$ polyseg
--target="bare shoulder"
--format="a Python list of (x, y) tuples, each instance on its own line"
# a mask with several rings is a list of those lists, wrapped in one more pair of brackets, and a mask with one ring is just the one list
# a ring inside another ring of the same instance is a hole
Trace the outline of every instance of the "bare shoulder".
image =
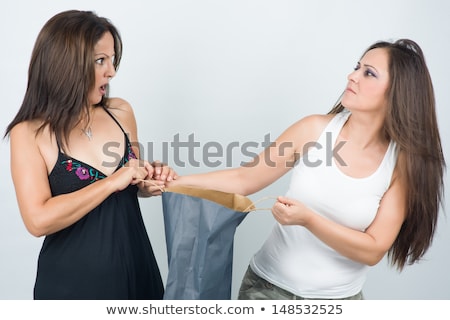
[(109, 101), (107, 108), (119, 121), (121, 123), (125, 125), (132, 125), (135, 121), (134, 112), (132, 107), (130, 103), (127, 101), (121, 98), (110, 98)]
[(126, 100), (121, 98), (115, 97), (109, 99), (108, 108), (110, 111), (115, 112), (113, 111), (124, 112), (133, 112), (133, 110), (131, 104)]
[[(50, 171), (56, 161), (58, 148), (54, 134), (51, 133), (48, 126), (46, 126), (41, 130), (39, 130), (43, 122), (36, 120), (32, 121), (26, 121), (19, 123), (13, 127), (10, 133), (11, 154), (14, 163), (20, 163), (24, 159), (33, 159), (32, 163), (45, 163), (48, 173)], [(21, 170), (23, 170), (23, 165), (21, 165)]]
[(129, 102), (121, 98), (110, 98), (108, 105), (108, 111), (110, 111), (119, 122), (125, 131), (130, 134), (130, 140), (135, 141), (137, 134), (136, 121), (133, 109)]
[(331, 120), (335, 115), (331, 114), (313, 114), (305, 117), (299, 120), (298, 122), (301, 122), (303, 126), (307, 126), (311, 129), (316, 129), (323, 130), (325, 127)]
[[(42, 124), (42, 121), (38, 121), (34, 120), (36, 121), (24, 121), (17, 124), (11, 129), (10, 134), (10, 139), (16, 139), (35, 140), (37, 135), (38, 130)], [(48, 129), (44, 128), (44, 132), (48, 131)]]
[(296, 136), (300, 137), (304, 137), (310, 141), (316, 141), (320, 135), (327, 125), (335, 115), (325, 114), (313, 114), (304, 117), (299, 120), (290, 126), (287, 131), (289, 131)]

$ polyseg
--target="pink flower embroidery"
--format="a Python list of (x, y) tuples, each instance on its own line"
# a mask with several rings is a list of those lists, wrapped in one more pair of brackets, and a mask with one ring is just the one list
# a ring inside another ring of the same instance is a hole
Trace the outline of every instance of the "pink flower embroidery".
[(76, 175), (82, 180), (90, 179), (88, 178), (90, 177), (89, 173), (88, 169), (87, 169), (83, 167), (78, 167), (76, 170)]

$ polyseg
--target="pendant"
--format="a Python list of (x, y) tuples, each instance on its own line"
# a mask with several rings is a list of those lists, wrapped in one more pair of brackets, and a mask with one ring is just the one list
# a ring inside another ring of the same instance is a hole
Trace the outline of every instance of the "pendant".
[(87, 130), (81, 129), (84, 134), (88, 137), (89, 141), (91, 141), (93, 136), (92, 132), (91, 127), (88, 127)]

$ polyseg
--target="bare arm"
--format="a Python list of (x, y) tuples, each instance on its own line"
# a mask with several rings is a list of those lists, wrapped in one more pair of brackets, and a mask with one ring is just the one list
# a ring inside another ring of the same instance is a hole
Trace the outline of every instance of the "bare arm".
[(324, 128), (330, 119), (329, 116), (314, 115), (302, 119), (292, 125), (281, 134), (272, 145), (268, 147), (250, 162), (246, 165), (236, 168), (221, 170), (205, 173), (179, 177), (176, 181), (167, 185), (187, 185), (204, 188), (245, 195), (253, 194), (269, 185), (278, 179), (290, 170), (293, 166), (298, 157), (302, 155), (304, 146), (309, 142), (316, 141)]

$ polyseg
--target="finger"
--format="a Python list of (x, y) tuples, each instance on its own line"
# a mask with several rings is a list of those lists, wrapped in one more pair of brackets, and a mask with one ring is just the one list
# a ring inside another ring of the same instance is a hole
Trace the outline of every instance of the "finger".
[(146, 178), (150, 178), (153, 177), (154, 171), (154, 167), (147, 161), (144, 162), (144, 167), (147, 173), (147, 174)]
[[(136, 181), (138, 182), (136, 184), (141, 190), (141, 188), (145, 188), (145, 180), (140, 179)], [(133, 181), (132, 182), (133, 184)]]
[(167, 177), (167, 181), (169, 181), (176, 180), (178, 176), (177, 175), (175, 171), (171, 168), (167, 167), (170, 169), (168, 174)]
[(147, 179), (149, 180), (143, 180), (144, 185), (148, 193), (149, 192), (153, 192), (154, 190), (158, 190), (163, 191), (165, 187), (165, 185), (163, 181), (151, 179)]
[(279, 203), (275, 203), (272, 208), (271, 210), (272, 214), (276, 221), (280, 222), (281, 224), (280, 213), (280, 208), (279, 208), (281, 204)]
[(289, 224), (289, 206), (286, 205), (280, 202), (276, 202), (278, 203), (275, 203), (272, 209), (272, 213), (274, 217), (280, 224), (284, 225)]
[(277, 214), (279, 214), (286, 208), (285, 204), (284, 204), (280, 202), (276, 202), (272, 207), (272, 211)]
[(154, 169), (154, 176), (160, 176), (162, 171), (163, 166), (165, 166), (161, 162), (157, 160), (152, 163), (152, 165)]
[(279, 196), (277, 199), (278, 202), (288, 206), (294, 205), (296, 202), (296, 201), (290, 198), (282, 196)]
[(133, 177), (130, 183), (132, 185), (138, 185), (143, 186), (142, 183), (143, 183), (143, 179), (139, 178)]
[(149, 191), (152, 195), (153, 196), (161, 195), (164, 190), (164, 185), (161, 186), (157, 186), (154, 185), (150, 186), (148, 190), (149, 190)]
[[(164, 181), (168, 180), (169, 182), (172, 179), (171, 176), (172, 169), (168, 166), (163, 166), (162, 169), (160, 177), (160, 179)], [(170, 180), (169, 179), (170, 177)]]

